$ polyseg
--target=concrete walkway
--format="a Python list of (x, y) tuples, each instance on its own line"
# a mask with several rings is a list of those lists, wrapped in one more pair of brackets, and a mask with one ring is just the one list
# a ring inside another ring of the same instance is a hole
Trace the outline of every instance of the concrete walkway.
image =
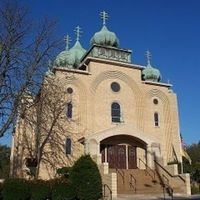
[(186, 196), (181, 196), (177, 195), (172, 198), (173, 197), (168, 196), (158, 195), (154, 196), (156, 195), (120, 195), (116, 198), (113, 198), (113, 200), (173, 200), (171, 199), (178, 200), (189, 200), (191, 199), (200, 200), (200, 195), (193, 195), (188, 197)]

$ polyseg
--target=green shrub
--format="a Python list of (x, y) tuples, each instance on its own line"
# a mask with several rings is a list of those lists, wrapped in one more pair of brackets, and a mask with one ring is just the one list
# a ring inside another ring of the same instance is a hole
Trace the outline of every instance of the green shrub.
[(200, 192), (199, 187), (195, 186), (191, 186), (191, 194), (200, 194)]
[(50, 199), (51, 195), (51, 190), (50, 185), (48, 181), (39, 180), (35, 180), (30, 182), (30, 186), (31, 200), (43, 200)]
[(84, 155), (77, 160), (74, 165), (71, 172), (70, 177), (74, 193), (79, 200), (97, 200), (101, 198), (102, 196), (102, 183), (100, 174), (98, 168), (96, 164), (91, 158), (89, 155)]
[(3, 185), (4, 184), (0, 183), (0, 200), (3, 200), (2, 193)]
[(57, 169), (57, 174), (58, 174), (65, 177), (66, 178), (68, 178), (70, 174), (71, 170), (71, 167), (64, 167)]
[(3, 200), (26, 200), (30, 199), (30, 194), (29, 185), (27, 181), (23, 179), (6, 179), (3, 184), (3, 188), (2, 192)]
[(52, 192), (52, 200), (71, 200), (75, 199), (74, 196), (74, 191), (73, 193), (72, 188), (70, 183), (67, 179), (63, 178), (59, 178), (61, 179), (56, 179), (52, 180), (51, 184)]

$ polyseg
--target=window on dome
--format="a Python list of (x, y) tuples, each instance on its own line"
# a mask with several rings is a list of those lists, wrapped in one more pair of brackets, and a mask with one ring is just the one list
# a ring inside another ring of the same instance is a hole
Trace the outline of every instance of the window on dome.
[(159, 125), (159, 116), (157, 112), (155, 112), (154, 115), (154, 124), (157, 128)]
[(71, 102), (67, 103), (67, 118), (71, 119), (72, 118), (72, 114), (73, 106)]
[(65, 151), (66, 155), (70, 155), (72, 150), (72, 142), (71, 138), (67, 137), (65, 143)]
[(120, 105), (118, 103), (114, 102), (113, 102), (111, 106), (111, 110), (112, 122), (121, 122), (121, 114)]

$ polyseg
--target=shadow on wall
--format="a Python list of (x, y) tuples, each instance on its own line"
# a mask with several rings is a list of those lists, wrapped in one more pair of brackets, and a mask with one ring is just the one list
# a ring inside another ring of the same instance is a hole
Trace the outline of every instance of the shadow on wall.
[[(32, 179), (35, 178), (43, 178), (47, 179), (56, 177), (56, 170), (59, 168), (73, 165), (74, 161), (78, 159), (83, 152), (84, 146), (78, 142), (79, 134), (83, 135), (82, 131), (77, 134), (76, 126), (81, 124), (79, 118), (72, 118), (68, 119), (66, 115), (66, 107), (69, 100), (69, 97), (64, 90), (65, 87), (57, 80), (55, 82), (54, 77), (51, 77), (46, 79), (39, 93), (36, 97), (29, 96), (24, 97), (22, 104), (22, 107), (15, 133), (14, 140), (15, 142), (13, 152), (13, 157), (11, 160), (11, 177), (16, 177)], [(76, 152), (72, 150), (76, 148)], [(75, 105), (73, 109), (76, 109)]]

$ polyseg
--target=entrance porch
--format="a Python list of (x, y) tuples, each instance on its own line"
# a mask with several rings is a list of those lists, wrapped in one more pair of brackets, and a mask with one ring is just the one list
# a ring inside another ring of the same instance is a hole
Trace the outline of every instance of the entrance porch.
[(146, 163), (147, 157), (147, 144), (143, 141), (132, 136), (122, 135), (118, 135), (116, 136), (112, 136), (105, 139), (100, 142), (100, 147), (101, 159), (102, 163), (108, 163), (109, 167), (109, 168), (122, 169), (135, 169), (141, 167), (140, 159), (141, 160)]

